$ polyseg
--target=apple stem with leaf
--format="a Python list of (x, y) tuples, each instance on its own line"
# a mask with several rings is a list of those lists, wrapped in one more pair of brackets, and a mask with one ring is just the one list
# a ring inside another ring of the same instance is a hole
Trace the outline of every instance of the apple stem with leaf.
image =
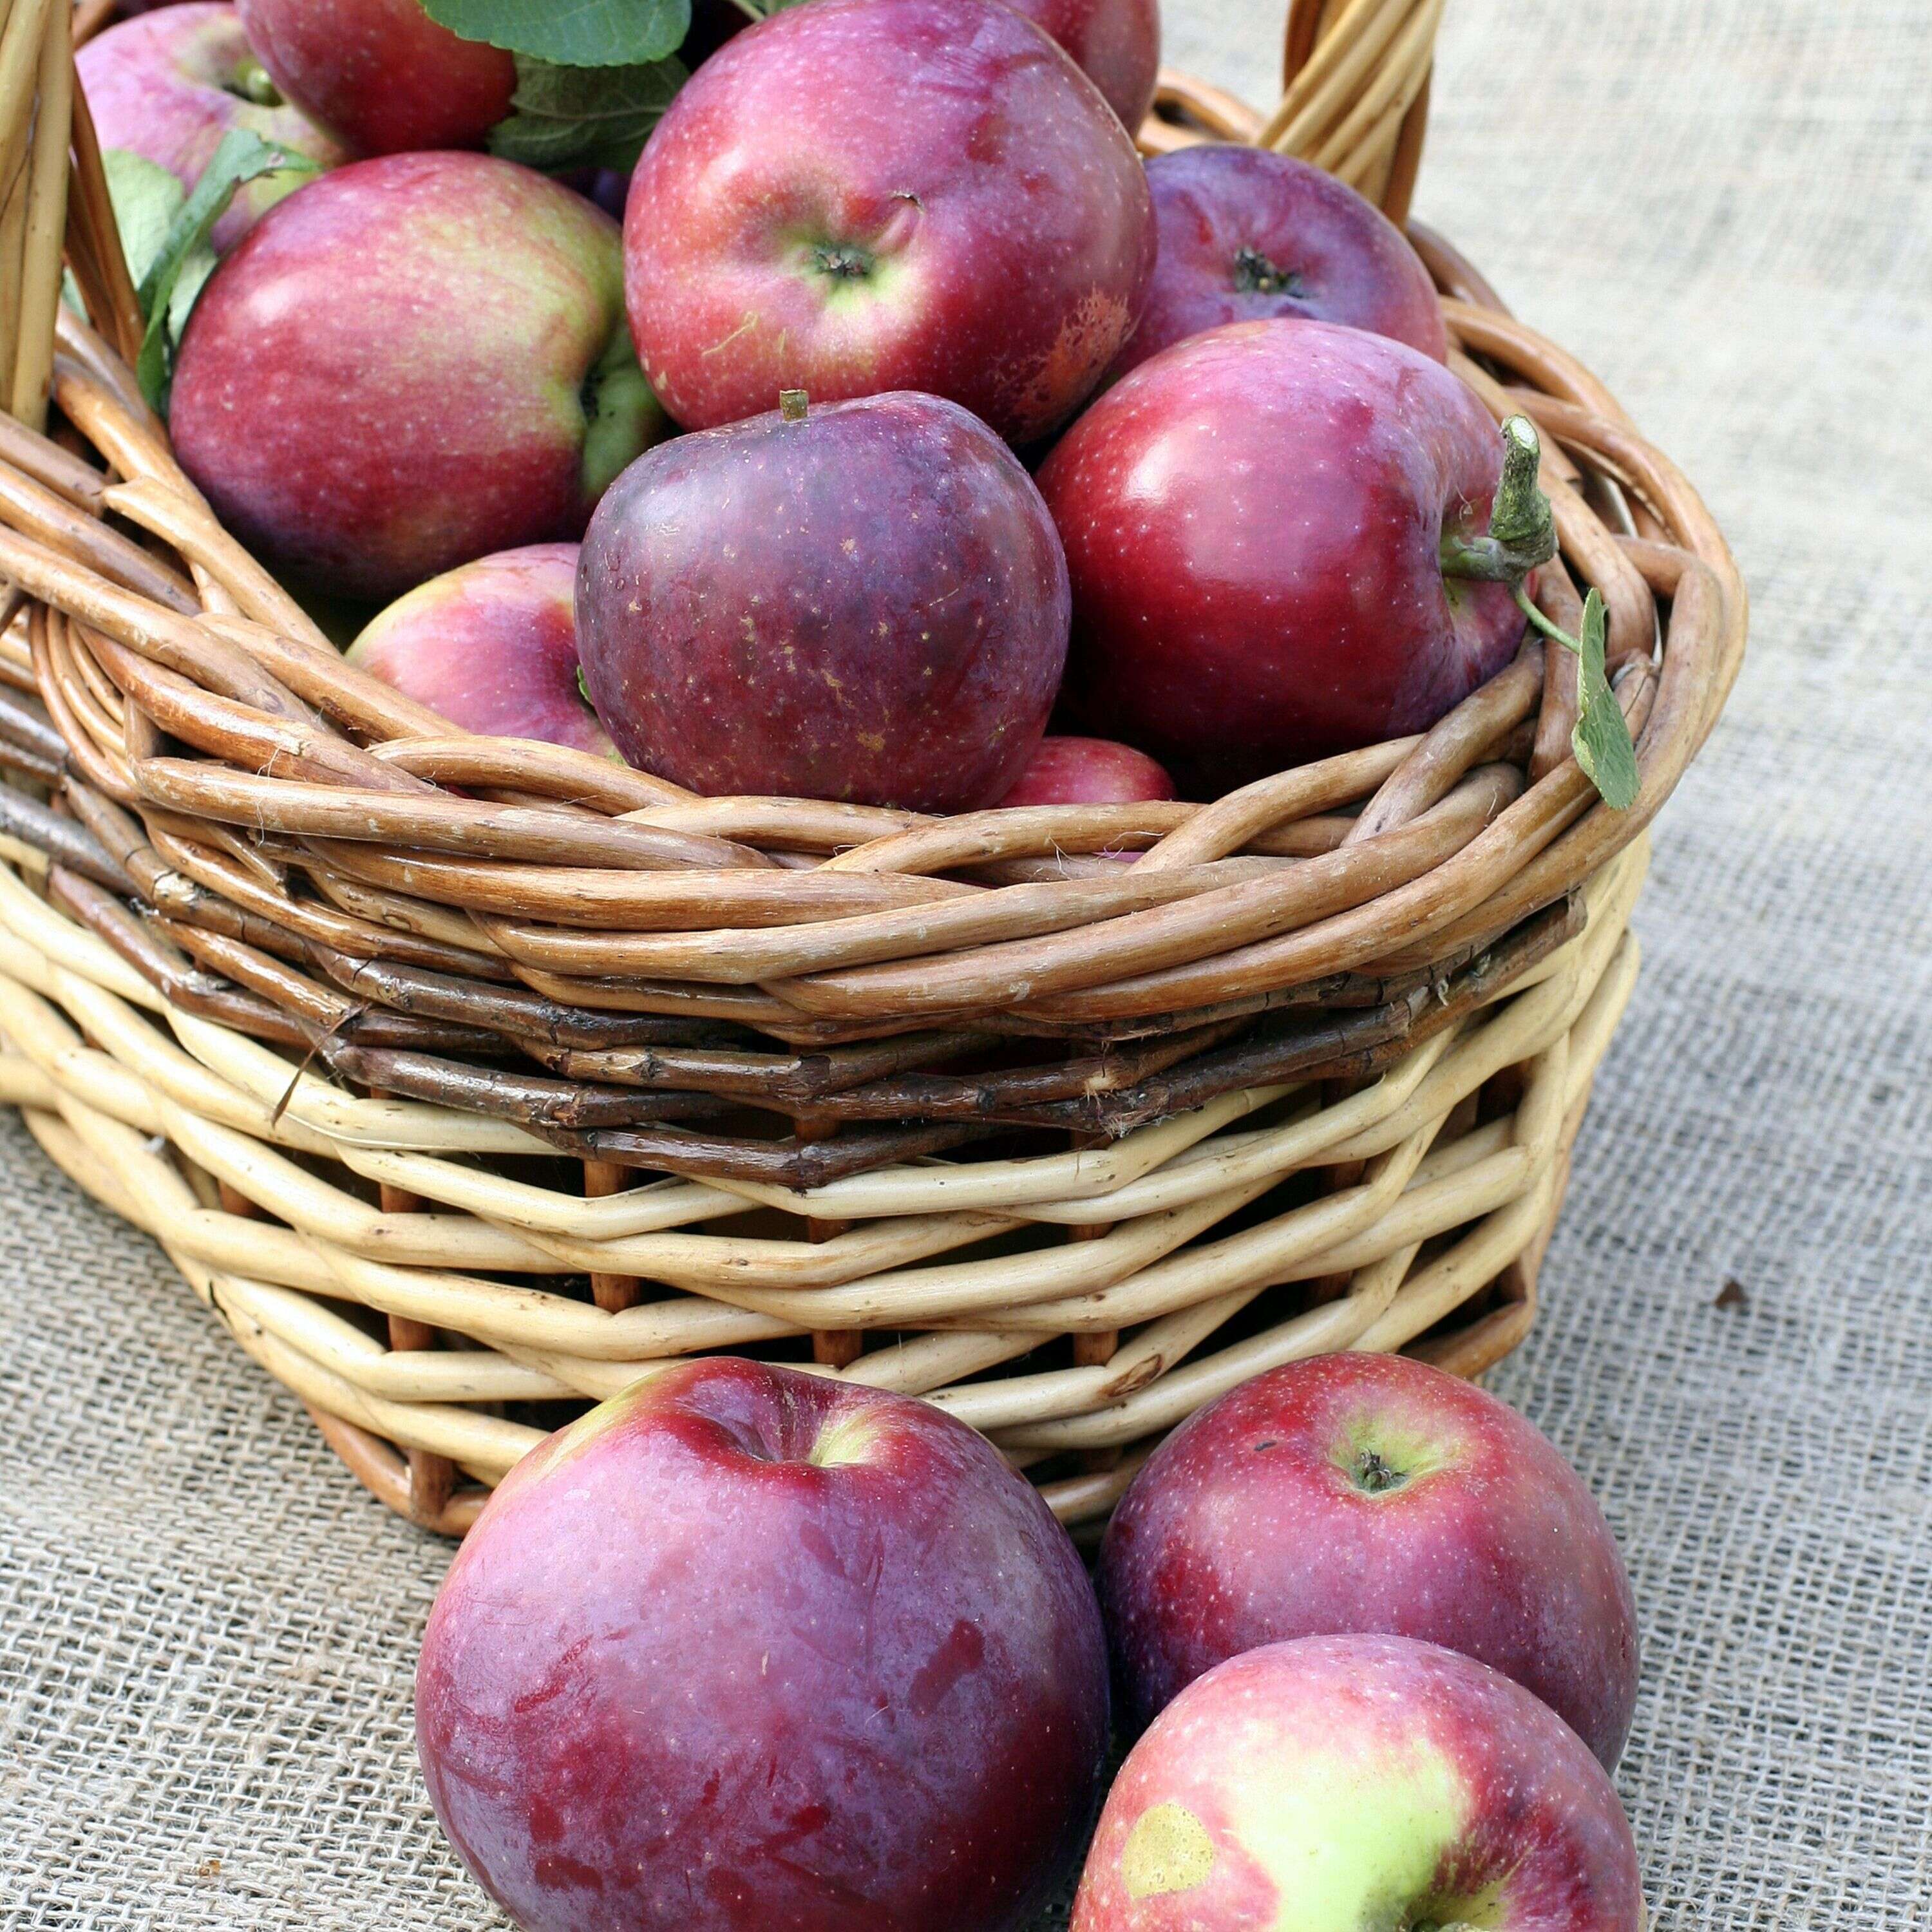
[(1635, 802), (1641, 776), (1627, 722), (1605, 674), (1606, 611), (1600, 592), (1592, 586), (1586, 596), (1579, 637), (1573, 637), (1541, 611), (1524, 587), (1528, 573), (1557, 555), (1558, 541), (1552, 508), (1538, 482), (1541, 448), (1535, 427), (1526, 416), (1510, 416), (1501, 425), (1505, 454), (1486, 534), (1476, 538), (1446, 532), (1441, 544), (1444, 575), (1507, 585), (1530, 624), (1544, 636), (1578, 657), (1578, 715), (1570, 740), (1578, 764), (1608, 805), (1622, 811)]

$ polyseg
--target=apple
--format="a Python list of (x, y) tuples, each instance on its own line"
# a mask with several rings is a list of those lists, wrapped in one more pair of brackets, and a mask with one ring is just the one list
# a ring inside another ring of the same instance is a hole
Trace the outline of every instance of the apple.
[(1561, 1719), (1513, 1682), (1458, 1653), (1405, 1638), (1354, 1636), (1307, 1638), (1247, 1652), (1200, 1678), (1168, 1708), (1130, 1753), (1108, 1798), (1073, 1907), (1070, 1932), (1641, 1932), (1645, 1917), (1637, 1859), (1630, 1828), (1605, 1770)]
[[(113, 25), (82, 46), (76, 56), (76, 68), (102, 148), (134, 152), (173, 174), (190, 192), (228, 130), (242, 128), (268, 142), (330, 168), (345, 158), (336, 143), (278, 96), (252, 52), (235, 6), (196, 2)], [(267, 174), (242, 186), (212, 232), (216, 252), (226, 253), (266, 211), (308, 178), (298, 172)]]
[(1130, 136), (1138, 130), (1153, 106), (1160, 62), (1160, 26), (1159, 0), (1007, 0), (1015, 9), (1041, 26), (1091, 79)]
[(1106, 1655), (1096, 1606), (1075, 1547), (1032, 1487), (965, 1425), (910, 1399), (758, 1363), (694, 1360), (647, 1379), (539, 1445), (502, 1483), (464, 1542), (430, 1611), (416, 1679), (417, 1746), (433, 1802), (452, 1843), (487, 1891), (529, 1932), (1000, 1932), (1019, 1924), (1075, 1861), (1098, 1797), (1107, 1732)]
[(1015, 782), (1042, 736), (1065, 660), (1070, 607), (1065, 566), (1052, 522), (1031, 480), (1004, 444), (963, 408), (929, 394), (892, 394), (820, 406), (792, 392), (784, 410), (662, 444), (628, 468), (601, 503), (584, 539), (578, 586), (579, 644), (589, 694), (626, 759), (700, 793), (821, 797), (944, 813), (992, 805)]
[(1071, 735), (1042, 738), (1012, 787), (998, 802), (1009, 807), (1076, 804), (1109, 804), (1171, 800), (1178, 796), (1172, 778), (1157, 762), (1132, 747), (1112, 741)]
[(1423, 730), (1511, 660), (1526, 626), (1508, 586), (1446, 575), (1442, 544), (1484, 533), (1504, 456), (1497, 426), (1472, 392), (1442, 365), (1403, 344), (1350, 328), (1302, 320), (1228, 324), (1176, 344), (1132, 371), (1086, 411), (1052, 450), (1037, 478), (1065, 543), (1076, 618), (1066, 696), (1070, 715), (1092, 730), (1142, 746), (1173, 771), (1187, 796), (1207, 796), (1298, 763)]
[(540, 175), (506, 161), (463, 152), (394, 155), (339, 168), (275, 208), (213, 274), (190, 316), (175, 371), (170, 420), (177, 455), (228, 528), (271, 564), (316, 588), (383, 601), (456, 564), (520, 544), (576, 538), (607, 483), (668, 427), (634, 361), (622, 312), (619, 230), (599, 209)]
[(1301, 160), (1251, 146), (1207, 143), (1151, 158), (1146, 165), (1159, 236), (1156, 268), (1142, 320), (1109, 372), (1116, 378), (1175, 342), (1227, 322), (1292, 316), (1344, 324), (1400, 340), (1439, 362), (1447, 359), (1447, 333), (1430, 274), (1400, 230), (1366, 199), (1327, 172)]
[(416, 0), (238, 0), (239, 11), (260, 61), (285, 95), (358, 155), (481, 146), (490, 129), (508, 115), (518, 80), (514, 57), (503, 50), (460, 37), (431, 20)]
[(1016, 442), (1038, 437), (1062, 422), (1090, 391), (1138, 320), (1153, 261), (1154, 235), (1146, 178), (1130, 140), (1093, 85), (1040, 29), (993, 0), (816, 0), (776, 15), (729, 40), (679, 92), (646, 146), (634, 176), (625, 227), (628, 308), (643, 364), (671, 416), (687, 428), (712, 428), (769, 408), (781, 388), (802, 388), (822, 403), (902, 388), (931, 392), (964, 404)]
[(580, 690), (573, 612), (578, 545), (557, 543), (530, 546), (477, 560), (422, 584), (385, 609), (367, 626), (347, 652), (348, 660), (471, 732), (543, 740), (612, 758), (616, 751)]
[(1628, 1737), (1639, 1682), (1639, 1642), (1631, 1587), (1612, 1532), (1585, 1485), (1545, 1437), (1508, 1406), (1466, 1382), (1408, 1358), (1347, 1352), (1297, 1361), (1257, 1377), (1198, 1413), (1161, 1444), (1122, 1498), (1103, 1543), (1098, 1573), (1118, 1681), (1131, 1721), (1145, 1724), (1194, 1680), (1229, 1657), (1281, 1640), (1334, 1633), (1381, 1633), (1432, 1642), (1473, 1657), (1522, 1684), (1565, 1720), (1610, 1768)]

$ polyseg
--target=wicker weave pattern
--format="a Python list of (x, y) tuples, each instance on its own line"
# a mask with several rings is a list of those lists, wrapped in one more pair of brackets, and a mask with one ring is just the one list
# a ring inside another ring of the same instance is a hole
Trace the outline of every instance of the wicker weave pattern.
[[(1628, 923), (1652, 818), (1713, 724), (1742, 656), (1744, 600), (1722, 538), (1688, 485), (1574, 360), (1511, 320), (1453, 250), (1415, 231), (1444, 292), (1456, 367), (1495, 411), (1537, 418), (1564, 552), (1538, 596), (1573, 628), (1588, 586), (1608, 604), (1612, 673), (1640, 752), (1637, 806), (1609, 813), (1568, 755), (1574, 674), (1537, 644), (1426, 734), (1283, 773), (1208, 806), (1042, 808), (945, 819), (790, 800), (696, 799), (657, 778), (554, 747), (470, 736), (346, 664), (300, 608), (223, 532), (180, 470), (127, 370), (138, 328), (84, 112), (61, 92), (66, 12), (17, 0), (0, 39), (0, 107), (22, 104), (16, 29), (58, 52), (37, 117), (0, 116), (25, 154), (75, 105), (73, 191), (56, 169), (69, 264), (100, 332), (62, 312), (50, 373), (14, 344), (17, 424), (0, 419), (1, 755), (0, 1091), (79, 1183), (158, 1239), (252, 1356), (296, 1390), (357, 1474), (418, 1521), (460, 1531), (491, 1484), (562, 1415), (693, 1351), (753, 1348), (932, 1400), (989, 1432), (1070, 1520), (1103, 1513), (1162, 1430), (1260, 1366), (1326, 1348), (1413, 1348), (1474, 1372), (1521, 1336), (1588, 1085), (1636, 970)], [(1266, 125), (1179, 84), (1166, 100), (1203, 128), (1306, 153), (1402, 207), (1418, 149), (1438, 0), (1298, 1), (1290, 23), (1288, 98)], [(47, 378), (68, 436), (36, 434), (33, 381)]]

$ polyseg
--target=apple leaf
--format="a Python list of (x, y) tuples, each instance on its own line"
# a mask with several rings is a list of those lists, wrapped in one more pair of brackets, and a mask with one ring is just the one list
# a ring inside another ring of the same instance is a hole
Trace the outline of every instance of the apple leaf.
[(627, 171), (634, 164), (647, 137), (688, 74), (681, 62), (670, 58), (623, 67), (570, 68), (520, 53), (517, 56), (518, 83), (510, 115), (490, 131), (489, 146), (491, 153), (548, 172), (590, 166)]
[(110, 148), (102, 152), (103, 170), (123, 251), (131, 278), (137, 286), (146, 277), (165, 242), (170, 226), (188, 196), (172, 172), (131, 151)]
[(685, 40), (690, 23), (690, 0), (422, 0), (430, 17), (459, 36), (564, 66), (599, 68), (637, 65), (659, 62), (675, 52)]
[[(137, 296), (147, 325), (135, 371), (144, 394), (158, 411), (165, 412), (173, 355), (193, 303), (217, 265), (208, 237), (240, 186), (266, 173), (320, 173), (317, 164), (263, 141), (249, 130), (232, 128), (224, 136), (192, 192), (179, 201), (144, 270), (137, 270), (130, 254), (130, 273), (138, 273)], [(159, 212), (159, 191), (145, 178), (139, 191), (141, 223), (150, 226)]]
[(1606, 676), (1606, 611), (1601, 594), (1593, 587), (1587, 596), (1580, 631), (1578, 682), (1579, 715), (1572, 734), (1572, 747), (1579, 765), (1608, 805), (1618, 810), (1627, 809), (1636, 800), (1641, 778), (1627, 721)]

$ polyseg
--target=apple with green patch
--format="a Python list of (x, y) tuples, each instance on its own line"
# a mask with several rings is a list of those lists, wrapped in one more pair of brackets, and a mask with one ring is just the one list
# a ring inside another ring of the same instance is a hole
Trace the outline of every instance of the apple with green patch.
[(227, 527), (272, 566), (314, 588), (358, 599), (386, 600), (466, 560), (523, 544), (576, 538), (609, 482), (669, 428), (633, 354), (622, 304), (620, 244), (616, 224), (580, 196), (532, 170), (482, 154), (440, 152), (394, 155), (338, 168), (272, 212), (215, 272), (194, 310), (176, 363), (170, 422), (177, 455)]
[(1022, 1924), (1076, 1859), (1098, 1795), (1108, 1728), (1106, 1659), (1098, 1610), (1076, 1548), (1038, 1494), (983, 1438), (934, 1407), (860, 1384), (742, 1360), (706, 1358), (650, 1377), (536, 1449), (505, 1480), (466, 1539), (430, 1612), (416, 1683), (417, 1740), (431, 1797), (452, 1841), (479, 1881), (527, 1932), (1006, 1932)]
[(1589, 1749), (1548, 1708), (1510, 1680), (1454, 1652), (1400, 1637), (1313, 1637), (1256, 1649), (1220, 1665), (1182, 1694), (1134, 1748), (1109, 1794), (1075, 1904), (1070, 1932), (1641, 1932), (1645, 1918), (1636, 1847), (1612, 1785)]
[(1614, 1767), (1628, 1732), (1639, 1684), (1639, 1642), (1632, 1590), (1612, 1534), (1588, 1490), (1552, 1445), (1520, 1414), (1474, 1385), (1409, 1358), (1349, 1352), (1290, 1364), (1252, 1379), (1197, 1414), (1158, 1448), (1123, 1498), (1104, 1540), (1098, 1575), (1118, 1674), (1131, 1720), (1144, 1724), (1194, 1679), (1232, 1655), (1285, 1640), (1330, 1633), (1381, 1633), (1430, 1641), (1474, 1657), (1523, 1685), (1576, 1730), (1606, 1766)]
[[(173, 174), (186, 191), (192, 191), (226, 133), (235, 128), (251, 131), (267, 143), (328, 169), (346, 158), (343, 148), (281, 98), (253, 51), (235, 6), (195, 2), (112, 26), (80, 48), (75, 61), (102, 148), (134, 153)], [(211, 241), (218, 254), (230, 250), (265, 213), (309, 177), (288, 170), (266, 174), (244, 184), (212, 230)]]

